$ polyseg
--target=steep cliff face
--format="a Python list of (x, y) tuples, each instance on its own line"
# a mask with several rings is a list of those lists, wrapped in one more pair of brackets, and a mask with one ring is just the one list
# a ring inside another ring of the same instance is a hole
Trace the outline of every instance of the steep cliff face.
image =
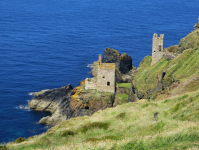
[(73, 88), (70, 84), (57, 89), (48, 90), (33, 94), (34, 98), (28, 103), (30, 109), (36, 111), (48, 111), (52, 113), (52, 114), (51, 118), (50, 116), (45, 117), (40, 120), (40, 123), (51, 124), (55, 124), (65, 120), (65, 115), (62, 113), (63, 109), (69, 106), (71, 99), (71, 97), (74, 93)]

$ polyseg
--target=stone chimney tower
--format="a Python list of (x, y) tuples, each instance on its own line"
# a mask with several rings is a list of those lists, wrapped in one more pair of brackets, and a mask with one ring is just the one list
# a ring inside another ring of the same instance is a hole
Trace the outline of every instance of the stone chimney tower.
[(161, 59), (163, 55), (164, 41), (164, 34), (160, 34), (160, 37), (158, 37), (158, 34), (154, 33), (153, 37), (152, 48), (152, 61), (151, 66), (153, 65)]
[(102, 62), (102, 56), (103, 55), (99, 54), (99, 61), (98, 59), (100, 66)]

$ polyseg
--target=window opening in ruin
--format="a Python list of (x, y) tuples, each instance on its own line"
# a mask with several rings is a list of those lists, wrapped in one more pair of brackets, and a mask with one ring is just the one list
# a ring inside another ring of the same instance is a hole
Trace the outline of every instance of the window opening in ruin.
[(107, 82), (107, 86), (110, 86), (110, 82)]
[(101, 77), (104, 78), (105, 78), (105, 76)]
[(87, 107), (86, 105), (85, 109), (89, 109), (88, 105)]
[(161, 51), (161, 45), (159, 45), (159, 51)]

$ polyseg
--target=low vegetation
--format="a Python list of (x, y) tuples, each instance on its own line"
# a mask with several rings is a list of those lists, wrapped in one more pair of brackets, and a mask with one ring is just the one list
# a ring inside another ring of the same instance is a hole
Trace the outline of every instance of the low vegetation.
[(116, 83), (116, 86), (120, 87), (124, 87), (129, 88), (131, 87), (131, 83)]
[(198, 79), (199, 71), (199, 60), (198, 62), (199, 54), (199, 49), (195, 50), (196, 49), (189, 49), (187, 50), (186, 50), (180, 55), (174, 59), (169, 61), (165, 59), (161, 59), (161, 60), (151, 67), (150, 65), (152, 60), (151, 56), (146, 56), (140, 64), (137, 70), (136, 71), (134, 79), (134, 84), (137, 89), (140, 93), (144, 95), (144, 98), (148, 98), (150, 95), (150, 98), (154, 99), (160, 94), (161, 94), (163, 88), (165, 90), (174, 83), (176, 82), (182, 83), (180, 84), (186, 83), (187, 87), (180, 86), (174, 91), (169, 90), (170, 94), (176, 93), (175, 94), (179, 94), (183, 93), (188, 90), (190, 91), (199, 89), (199, 77)]
[(43, 134), (26, 140), (26, 141), (17, 144), (12, 142), (7, 144), (8, 148), (15, 149), (57, 149), (125, 149), (177, 149), (190, 149), (195, 147), (199, 147), (199, 111), (199, 90), (176, 97), (168, 98), (170, 99), (152, 101), (144, 100), (132, 103), (128, 103), (114, 107), (116, 108), (108, 108), (105, 110), (101, 110), (97, 112), (90, 117), (87, 116), (70, 119), (58, 125), (53, 127)]

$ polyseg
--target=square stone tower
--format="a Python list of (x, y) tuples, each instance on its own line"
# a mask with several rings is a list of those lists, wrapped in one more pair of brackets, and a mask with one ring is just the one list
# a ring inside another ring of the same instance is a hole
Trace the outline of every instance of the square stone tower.
[(85, 81), (85, 89), (97, 89), (97, 91), (102, 92), (110, 92), (115, 93), (115, 63), (102, 63), (102, 57), (100, 54), (99, 57), (97, 68), (97, 79), (91, 78), (87, 78)]
[(97, 73), (97, 91), (104, 92), (111, 92), (115, 93), (115, 63), (100, 63), (100, 61), (99, 61)]
[(163, 53), (164, 41), (164, 34), (160, 34), (160, 37), (158, 37), (158, 34), (154, 33), (153, 37), (152, 48), (152, 61), (151, 66), (153, 65), (157, 62), (162, 58), (164, 51)]

